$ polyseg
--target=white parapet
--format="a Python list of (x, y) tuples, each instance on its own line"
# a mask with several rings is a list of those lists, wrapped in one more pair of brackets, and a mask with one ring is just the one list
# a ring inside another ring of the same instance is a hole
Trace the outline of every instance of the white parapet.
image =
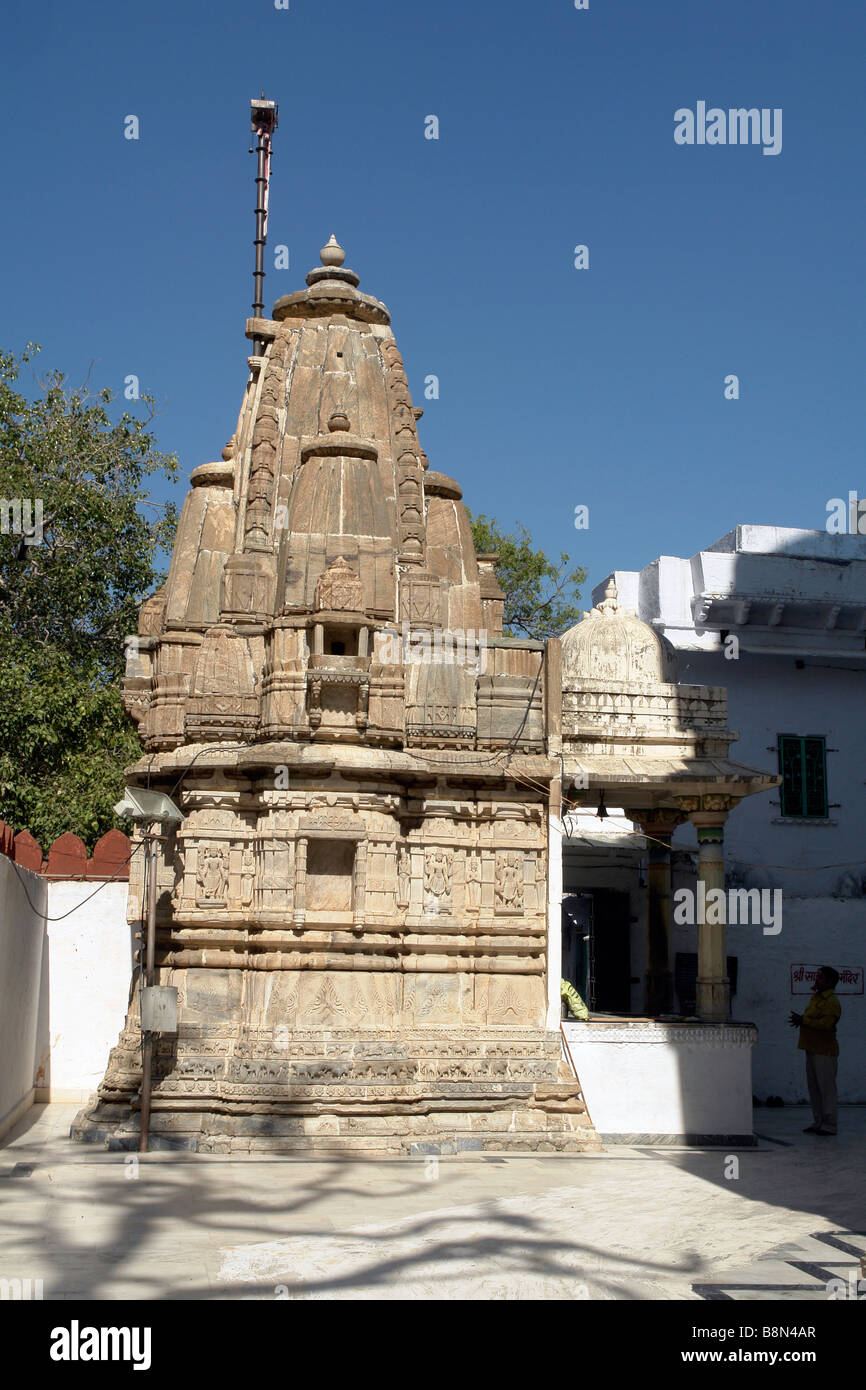
[(606, 1021), (566, 1022), (562, 1025), (593, 1123), (601, 1138), (688, 1142), (753, 1142), (751, 1052), (759, 1034), (753, 1024), (662, 1023), (644, 1020), (619, 1019)]

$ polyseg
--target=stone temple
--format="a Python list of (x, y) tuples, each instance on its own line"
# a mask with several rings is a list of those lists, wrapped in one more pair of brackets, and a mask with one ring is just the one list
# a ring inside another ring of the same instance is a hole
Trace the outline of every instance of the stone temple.
[[(156, 980), (178, 991), (178, 1032), (159, 1035), (154, 1066), (151, 1142), (213, 1152), (254, 1151), (416, 1154), (528, 1150), (574, 1153), (600, 1147), (560, 1025), (560, 980), (575, 949), (563, 925), (563, 802), (621, 806), (646, 834), (649, 863), (643, 942), (624, 969), (644, 979), (644, 1014), (663, 1019), (671, 1008), (671, 832), (689, 818), (699, 829), (698, 877), (710, 891), (724, 885), (723, 824), (732, 805), (778, 780), (730, 761), (725, 690), (677, 683), (674, 651), (654, 630), (620, 606), (614, 590), (570, 632), (544, 643), (506, 637), (494, 555), (476, 554), (459, 483), (428, 467), (400, 353), (383, 303), (364, 293), (333, 236), (303, 289), (278, 299), (271, 318), (246, 323), (255, 348), (236, 429), (220, 460), (194, 469), (165, 586), (143, 604), (123, 694), (146, 750), (127, 779), (170, 795), (184, 812), (181, 827), (161, 841), (158, 875)], [(711, 1098), (734, 1081), (750, 1107), (750, 1028), (731, 1024), (723, 922), (697, 926), (697, 1023), (688, 1036), (700, 1093)], [(73, 1136), (119, 1148), (138, 1146), (142, 1063), (138, 990), (134, 987), (126, 1023), (95, 1099), (77, 1116)], [(602, 1084), (614, 1087), (624, 1028), (615, 1026), (601, 1064)], [(131, 864), (129, 921), (143, 917), (143, 854)], [(602, 1021), (581, 1038), (604, 1038)]]
[[(179, 1031), (156, 1049), (152, 1139), (214, 1152), (258, 1148), (418, 1153), (523, 1148), (574, 1151), (598, 1145), (573, 1075), (560, 1060), (559, 963), (547, 957), (549, 802), (559, 763), (548, 755), (556, 723), (544, 644), (502, 636), (503, 597), (490, 555), (476, 555), (459, 483), (428, 467), (401, 357), (384, 303), (364, 293), (333, 237), (301, 290), (278, 299), (271, 319), (248, 320), (247, 335), (256, 345), (235, 433), (218, 461), (196, 468), (180, 521), (167, 583), (144, 604), (123, 696), (147, 750), (128, 780), (174, 795), (185, 821), (162, 848), (158, 878), (157, 979), (178, 989)], [(141, 1057), (137, 991), (95, 1104), (79, 1114), (75, 1136), (122, 1146), (137, 1138)], [(130, 919), (142, 918), (142, 854), (132, 860)]]

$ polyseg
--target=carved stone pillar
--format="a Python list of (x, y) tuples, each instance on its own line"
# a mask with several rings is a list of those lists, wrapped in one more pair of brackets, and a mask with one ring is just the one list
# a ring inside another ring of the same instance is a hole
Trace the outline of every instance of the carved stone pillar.
[[(697, 1013), (702, 1020), (715, 1022), (726, 1021), (730, 1016), (730, 991), (726, 962), (726, 929), (724, 913), (701, 914), (720, 917), (718, 922), (698, 921), (698, 940)], [(705, 900), (711, 890), (718, 889), (724, 890), (724, 815), (704, 821), (702, 812), (692, 817), (696, 825), (699, 845), (699, 862), (698, 866), (699, 894)]]
[(699, 847), (697, 920), (698, 958), (696, 1006), (698, 1016), (705, 1022), (727, 1022), (730, 1017), (730, 986), (727, 974), (726, 939), (726, 911), (719, 896), (725, 889), (724, 854), (724, 827), (728, 812), (736, 803), (736, 798), (720, 795), (706, 795), (681, 803), (696, 827)]
[(358, 842), (354, 862), (353, 903), (353, 924), (356, 929), (363, 928), (365, 917), (365, 896), (367, 872), (367, 843), (363, 839)]
[(634, 813), (647, 839), (648, 859), (648, 888), (646, 938), (647, 946), (645, 984), (645, 1013), (650, 1016), (674, 1012), (673, 975), (671, 964), (672, 900), (671, 869), (671, 839), (675, 828), (687, 818), (683, 812), (663, 807)]
[(302, 837), (297, 840), (295, 856), (293, 926), (300, 928), (304, 925), (306, 914), (306, 876), (308, 839)]

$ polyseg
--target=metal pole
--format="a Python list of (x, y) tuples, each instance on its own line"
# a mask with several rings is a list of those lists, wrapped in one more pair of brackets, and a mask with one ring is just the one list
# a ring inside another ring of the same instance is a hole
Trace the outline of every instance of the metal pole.
[(263, 285), (264, 275), (265, 219), (265, 198), (267, 137), (263, 127), (259, 125), (257, 143), (256, 206), (255, 210), (256, 224), (255, 246), (254, 301), (252, 307), (254, 317), (263, 317), (264, 311)]
[[(253, 317), (264, 318), (264, 254), (267, 232), (268, 187), (270, 172), (270, 157), (272, 136), (278, 122), (278, 107), (275, 102), (266, 100), (262, 91), (262, 98), (251, 100), (251, 130), (257, 137), (256, 151), (257, 155), (256, 200), (255, 216), (256, 220), (254, 286)], [(260, 356), (264, 349), (264, 340), (256, 338), (253, 344), (254, 355)]]
[[(158, 837), (152, 832), (145, 832), (145, 859), (147, 871), (147, 928), (145, 954), (144, 983), (147, 988), (154, 984), (156, 921), (156, 899), (157, 851)], [(148, 1147), (151, 1105), (153, 1046), (153, 1033), (149, 1030), (142, 1030), (142, 1061), (141, 1116), (139, 1152), (148, 1152)]]

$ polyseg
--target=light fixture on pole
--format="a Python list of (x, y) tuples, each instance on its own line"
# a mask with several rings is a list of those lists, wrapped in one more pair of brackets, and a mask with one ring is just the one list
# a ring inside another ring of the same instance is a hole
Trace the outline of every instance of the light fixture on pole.
[(152, 827), (175, 825), (183, 820), (183, 814), (167, 795), (141, 788), (127, 786), (122, 799), (113, 808), (116, 815), (133, 820), (140, 828), (145, 857), (145, 878), (147, 889), (145, 959), (140, 996), (141, 1004), (142, 1064), (140, 1152), (147, 1152), (149, 1134), (152, 1082), (153, 1036), (156, 1032), (177, 1032), (177, 991), (175, 987), (154, 985), (155, 962), (157, 857), (159, 841), (164, 838)]
[(599, 801), (596, 813), (596, 818), (608, 818), (609, 814), (605, 806), (604, 791), (602, 788), (599, 795)]

